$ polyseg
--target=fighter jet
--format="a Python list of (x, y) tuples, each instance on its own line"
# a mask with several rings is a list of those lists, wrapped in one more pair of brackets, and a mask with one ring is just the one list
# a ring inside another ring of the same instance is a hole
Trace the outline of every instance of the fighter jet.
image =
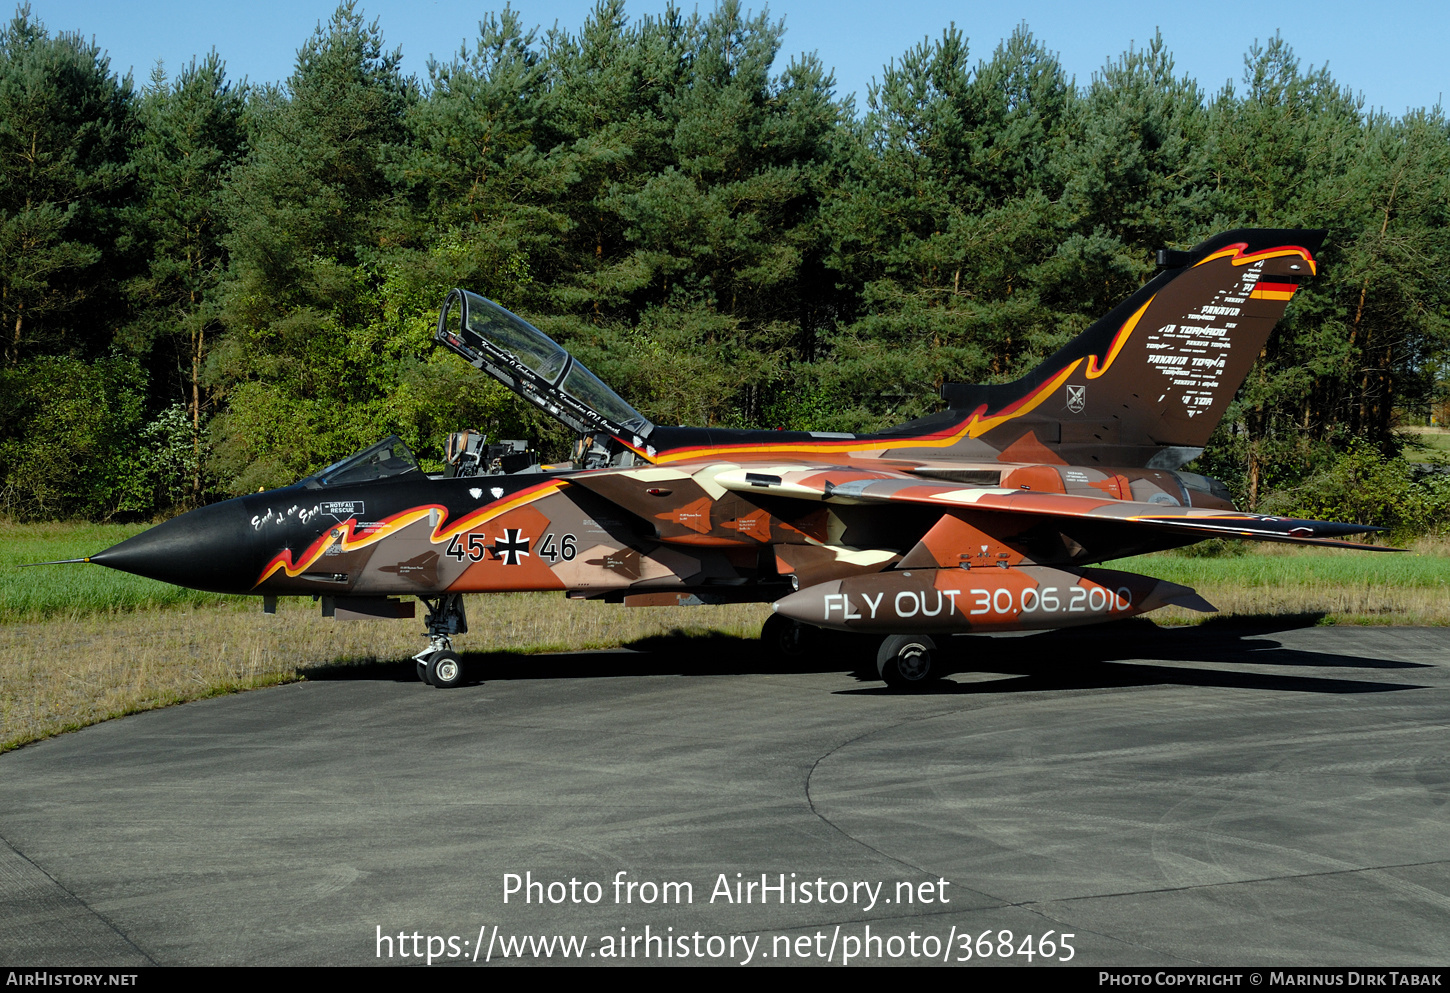
[(1236, 229), (1185, 252), (1160, 250), (1154, 278), (1016, 383), (942, 386), (943, 411), (871, 434), (677, 427), (653, 424), (539, 329), (485, 297), (455, 288), (442, 305), (435, 340), (578, 433), (574, 456), (566, 465), (539, 465), (524, 442), (493, 443), (471, 430), (450, 436), (446, 471), (427, 475), (404, 443), (394, 436), (284, 488), (228, 500), (184, 514), (89, 558), (93, 563), (201, 590), (261, 595), (270, 611), (279, 595), (312, 594), (331, 617), (414, 617), (412, 596), (425, 604), (428, 645), (414, 657), (420, 678), (439, 688), (457, 686), (465, 675), (452, 638), (467, 631), (463, 594), (547, 590), (629, 606), (771, 602), (762, 637), (774, 653), (808, 653), (823, 628), (875, 639), (878, 676), (894, 688), (918, 688), (942, 674), (936, 639), (957, 634), (1055, 628), (1127, 618), (1171, 604), (1206, 612), (1214, 609), (1189, 587), (1096, 566), (1110, 560), (1221, 537), (1367, 549), (1343, 536), (1378, 529), (1239, 512), (1221, 482), (1180, 469), (1199, 454), (1301, 282), (1315, 275), (1322, 231)]

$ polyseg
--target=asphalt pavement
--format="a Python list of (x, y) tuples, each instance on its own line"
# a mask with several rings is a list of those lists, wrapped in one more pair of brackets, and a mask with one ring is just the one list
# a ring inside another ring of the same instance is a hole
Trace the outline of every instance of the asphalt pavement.
[(951, 675), (928, 693), (898, 695), (848, 670), (854, 661), (826, 651), (804, 663), (772, 665), (753, 641), (665, 638), (634, 650), (525, 657), (467, 656), (471, 685), (442, 692), (414, 681), (411, 663), (313, 671), (308, 681), (130, 716), (0, 755), (0, 963), (19, 965), (427, 964), (610, 963), (861, 964), (1284, 965), (1444, 965), (1450, 952), (1450, 629), (1293, 626), (1153, 630), (1152, 625), (996, 639), (956, 639)]

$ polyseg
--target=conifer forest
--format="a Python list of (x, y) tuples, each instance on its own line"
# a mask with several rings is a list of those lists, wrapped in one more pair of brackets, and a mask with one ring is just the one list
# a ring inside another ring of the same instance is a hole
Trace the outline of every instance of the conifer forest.
[(112, 71), (101, 39), (52, 32), (23, 5), (0, 31), (0, 517), (140, 520), (295, 479), (394, 432), (436, 467), (447, 432), (473, 426), (496, 438), (532, 438), (547, 457), (564, 457), (570, 440), (486, 376), (430, 343), (439, 304), (454, 285), (487, 295), (541, 327), (656, 423), (871, 431), (940, 409), (943, 381), (998, 383), (1018, 377), (1152, 277), (1155, 248), (1186, 248), (1231, 227), (1327, 228), (1319, 273), (1296, 297), (1203, 457), (1186, 468), (1224, 479), (1241, 507), (1387, 525), (1407, 536), (1450, 528), (1450, 480), (1404, 428), (1445, 420), (1450, 347), (1450, 123), (1439, 106), (1391, 117), (1366, 110), (1350, 81), (1305, 66), (1279, 37), (1247, 51), (1241, 80), (1215, 93), (1178, 73), (1162, 40), (1128, 50), (1085, 80), (1066, 77), (1046, 37), (970, 38), (970, 24), (947, 28), (889, 62), (861, 102), (841, 97), (817, 57), (791, 54), (782, 22), (727, 0), (706, 11), (635, 19), (620, 0), (601, 0), (583, 25), (538, 30), (507, 9), (485, 16), (471, 45), (417, 77), (404, 75), (381, 25), (347, 2), (298, 45), (293, 74), (275, 83), (230, 78), (224, 49), (137, 80)]

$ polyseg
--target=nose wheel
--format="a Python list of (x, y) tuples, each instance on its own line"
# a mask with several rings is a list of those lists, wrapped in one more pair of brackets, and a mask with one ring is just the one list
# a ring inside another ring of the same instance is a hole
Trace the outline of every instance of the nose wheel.
[(441, 689), (453, 688), (463, 683), (463, 668), (459, 654), (452, 650), (451, 645), (435, 650), (430, 644), (430, 648), (414, 657), (418, 677), (420, 681)]
[(463, 683), (463, 669), (460, 656), (454, 651), (450, 635), (467, 632), (467, 625), (461, 594), (448, 594), (437, 598), (420, 598), (428, 609), (426, 621), (429, 646), (413, 657), (419, 680), (440, 689), (453, 688)]
[(457, 654), (449, 650), (434, 652), (427, 663), (425, 681), (440, 689), (452, 688), (461, 684), (463, 675), (461, 660)]

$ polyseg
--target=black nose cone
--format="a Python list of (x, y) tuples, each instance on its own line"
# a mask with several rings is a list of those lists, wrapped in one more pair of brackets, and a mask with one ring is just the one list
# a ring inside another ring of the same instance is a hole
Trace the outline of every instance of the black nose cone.
[(240, 498), (195, 510), (172, 519), (90, 557), (91, 562), (134, 574), (182, 586), (218, 593), (245, 593), (251, 590), (265, 564), (266, 554)]

